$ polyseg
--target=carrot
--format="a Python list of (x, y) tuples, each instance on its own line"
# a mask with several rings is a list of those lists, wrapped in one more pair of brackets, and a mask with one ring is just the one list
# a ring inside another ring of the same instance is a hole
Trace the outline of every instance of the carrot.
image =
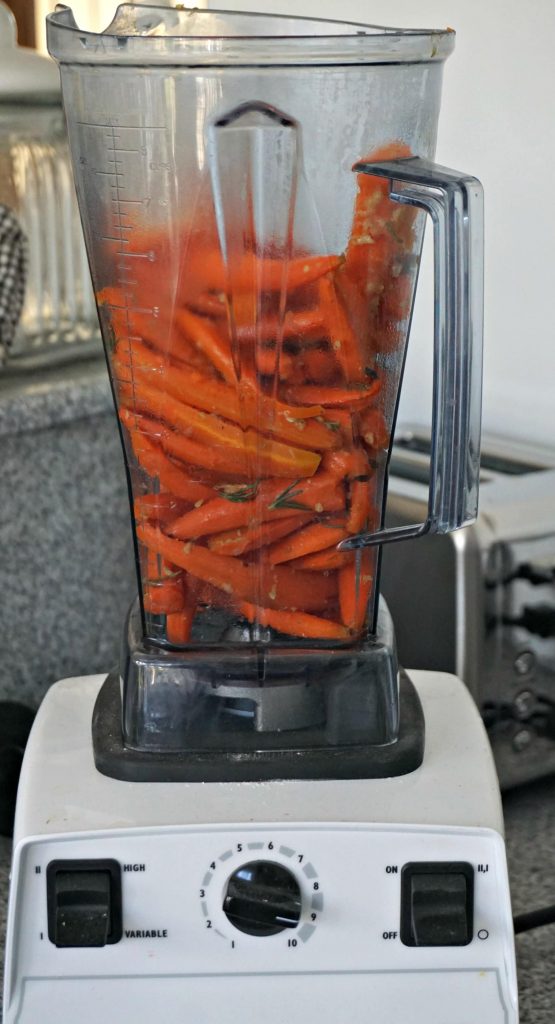
[(370, 510), (370, 495), (375, 489), (374, 471), (369, 465), (367, 455), (360, 449), (353, 453), (352, 478), (350, 482), (349, 509), (346, 525), (348, 534), (357, 534), (367, 527)]
[(191, 312), (187, 309), (181, 308), (175, 312), (174, 317), (175, 324), (196, 347), (208, 358), (229, 384), (237, 385), (237, 377), (228, 341), (222, 337), (219, 331), (210, 321)]
[(279, 338), (288, 341), (295, 339), (309, 338), (320, 335), (325, 324), (324, 315), (319, 307), (306, 309), (288, 310), (281, 323), (278, 317), (264, 317), (252, 324), (247, 323), (235, 325), (235, 334), (239, 343), (249, 343), (275, 341)]
[(188, 307), (194, 312), (204, 316), (208, 316), (216, 318), (225, 317), (226, 313), (226, 306), (225, 295), (223, 292), (215, 293), (207, 291), (194, 296), (189, 299), (187, 303)]
[(253, 292), (258, 294), (259, 290), (273, 292), (284, 290), (294, 291), (301, 287), (312, 283), (342, 264), (344, 257), (337, 255), (310, 255), (296, 257), (288, 260), (257, 256), (251, 253), (244, 256), (230, 269), (228, 279), (220, 253), (213, 252), (204, 257), (202, 268), (203, 279), (206, 289), (210, 291), (224, 291), (228, 285), (234, 292)]
[(300, 364), (303, 368), (306, 379), (315, 384), (322, 385), (328, 384), (338, 377), (339, 369), (339, 365), (328, 346), (327, 347), (307, 348), (302, 351), (299, 357)]
[(300, 612), (282, 612), (256, 606), (250, 603), (242, 602), (239, 606), (241, 613), (251, 622), (259, 622), (265, 626), (269, 626), (280, 632), (307, 639), (317, 639), (346, 640), (350, 638), (350, 631), (339, 623)]
[(220, 553), (237, 556), (270, 544), (298, 528), (300, 523), (308, 521), (309, 516), (291, 516), (282, 519), (272, 520), (257, 524), (250, 523), (249, 526), (225, 531), (212, 535), (208, 538), (208, 545), (209, 549)]
[[(378, 229), (384, 230), (393, 204), (389, 201), (389, 181), (385, 178), (360, 173), (357, 177), (358, 191), (355, 203), (355, 207), (351, 237), (347, 258), (349, 257), (349, 250), (354, 241), (364, 238), (371, 245)], [(395, 141), (377, 148), (359, 162), (386, 162), (396, 159), (412, 157), (411, 150), (406, 144), (399, 141)]]
[(340, 294), (336, 290), (330, 277), (323, 277), (319, 283), (319, 296), (333, 352), (343, 372), (344, 379), (348, 382), (364, 380), (364, 359), (359, 340), (352, 327)]
[(197, 607), (199, 586), (198, 581), (190, 578), (183, 582), (184, 605), (180, 612), (167, 615), (166, 622), (166, 635), (169, 642), (176, 645), (187, 643), (189, 639)]
[(277, 350), (273, 349), (263, 348), (259, 347), (256, 352), (255, 359), (258, 372), (264, 376), (275, 376), (279, 368), (279, 380), (287, 380), (292, 376), (293, 368), (293, 359), (288, 353), (281, 351), (278, 358)]
[(378, 409), (367, 409), (360, 415), (360, 433), (363, 441), (370, 449), (374, 450), (387, 448), (389, 443), (389, 431), (382, 412)]
[(235, 600), (245, 600), (255, 604), (263, 593), (269, 607), (284, 610), (302, 608), (309, 612), (323, 609), (336, 595), (336, 583), (334, 579), (323, 576), (315, 588), (313, 575), (309, 573), (295, 572), (283, 566), (271, 567), (263, 563), (247, 565), (236, 558), (214, 553), (208, 549), (191, 543), (185, 544), (166, 535), (158, 528), (144, 523), (137, 526), (137, 540), (171, 562), (183, 568), (194, 576), (222, 590)]
[(141, 378), (136, 381), (131, 398), (135, 407), (165, 421), (181, 433), (213, 449), (229, 452), (230, 462), (241, 467), (248, 474), (249, 465), (253, 463), (261, 474), (281, 476), (312, 476), (319, 465), (320, 457), (317, 453), (287, 445), (261, 436), (248, 427), (245, 431), (213, 414), (208, 415), (160, 391)]
[(135, 518), (139, 521), (146, 518), (162, 524), (172, 521), (177, 516), (183, 514), (187, 506), (184, 502), (177, 499), (172, 493), (148, 493), (136, 497), (134, 501), (134, 508)]
[(381, 391), (381, 380), (377, 378), (367, 384), (361, 384), (356, 387), (348, 388), (341, 388), (333, 386), (327, 387), (315, 385), (296, 385), (288, 389), (288, 399), (313, 404), (318, 404), (327, 408), (344, 407), (353, 410), (363, 407)]
[(286, 487), (279, 481), (268, 481), (260, 485), (254, 499), (250, 496), (249, 485), (245, 485), (245, 497), (216, 498), (202, 506), (191, 510), (167, 526), (168, 533), (182, 540), (195, 539), (202, 536), (243, 527), (254, 521), (257, 525), (262, 521), (285, 519), (294, 514), (298, 517), (310, 511), (323, 512), (338, 511), (344, 507), (344, 494), (336, 479), (326, 474), (320, 474), (307, 481), (289, 481)]
[(353, 563), (338, 570), (339, 599), (341, 618), (345, 626), (358, 633), (362, 630), (366, 619), (369, 599), (374, 581), (376, 553), (367, 548), (357, 552)]
[(119, 368), (128, 363), (137, 378), (143, 378), (171, 396), (203, 411), (218, 414), (232, 420), (238, 425), (256, 427), (266, 432), (315, 450), (324, 450), (336, 447), (339, 443), (339, 439), (325, 422), (315, 422), (315, 417), (321, 415), (323, 407), (319, 405), (295, 407), (259, 394), (252, 387), (242, 387), (240, 392), (223, 382), (208, 377), (193, 368), (172, 364), (141, 342), (133, 342), (130, 348), (131, 358), (117, 348), (113, 364)]
[(154, 582), (147, 580), (144, 586), (143, 603), (145, 611), (154, 615), (163, 615), (182, 611), (185, 605), (183, 589), (181, 581), (167, 580)]
[(320, 523), (312, 523), (273, 545), (269, 550), (268, 557), (271, 565), (275, 565), (326, 549), (332, 544), (337, 544), (348, 535), (346, 530), (342, 527), (334, 527)]
[(193, 502), (213, 497), (213, 490), (193, 480), (180, 468), (173, 463), (157, 444), (143, 433), (136, 416), (128, 410), (120, 408), (119, 417), (129, 433), (133, 450), (138, 462), (149, 476), (156, 478), (177, 498)]
[(354, 557), (352, 552), (339, 552), (335, 546), (296, 559), (289, 564), (291, 568), (315, 571), (329, 571), (342, 568), (352, 563)]

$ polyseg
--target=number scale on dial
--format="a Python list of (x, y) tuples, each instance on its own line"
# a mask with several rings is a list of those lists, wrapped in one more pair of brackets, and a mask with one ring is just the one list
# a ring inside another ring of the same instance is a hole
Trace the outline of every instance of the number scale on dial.
[(269, 841), (239, 841), (216, 856), (209, 864), (201, 881), (199, 892), (200, 905), (206, 928), (225, 940), (235, 949), (245, 939), (250, 942), (254, 938), (272, 938), (289, 948), (294, 949), (307, 942), (315, 931), (324, 903), (320, 880), (315, 867), (303, 852), (270, 839)]

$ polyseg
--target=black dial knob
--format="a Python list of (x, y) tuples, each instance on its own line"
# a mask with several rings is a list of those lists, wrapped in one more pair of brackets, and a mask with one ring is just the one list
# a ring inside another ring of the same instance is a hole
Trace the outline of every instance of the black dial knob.
[(224, 911), (232, 924), (242, 932), (257, 936), (265, 936), (277, 934), (286, 928), (295, 928), (299, 922), (302, 906), (300, 888), (293, 874), (284, 866), (276, 862), (257, 860), (243, 865), (234, 871), (228, 881), (223, 906)]

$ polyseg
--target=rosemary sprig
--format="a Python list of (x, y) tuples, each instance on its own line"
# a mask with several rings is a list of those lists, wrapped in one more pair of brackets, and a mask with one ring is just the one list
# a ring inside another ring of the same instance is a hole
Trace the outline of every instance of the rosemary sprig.
[(296, 496), (303, 493), (302, 489), (294, 490), (295, 487), (300, 483), (300, 479), (295, 481), (277, 496), (268, 506), (270, 510), (282, 509), (309, 510), (307, 505), (294, 500)]
[(258, 491), (259, 480), (251, 484), (241, 485), (236, 485), (230, 484), (220, 485), (217, 489), (226, 500), (237, 503), (253, 500), (256, 496)]

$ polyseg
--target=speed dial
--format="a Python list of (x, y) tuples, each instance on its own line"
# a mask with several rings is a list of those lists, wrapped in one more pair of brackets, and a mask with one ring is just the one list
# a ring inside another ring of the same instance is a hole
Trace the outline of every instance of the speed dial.
[(232, 873), (227, 882), (223, 904), (223, 909), (229, 921), (240, 931), (255, 936), (268, 936), (277, 934), (287, 928), (296, 928), (301, 917), (302, 903), (300, 887), (291, 871), (280, 863), (264, 860), (255, 860), (240, 866)]

